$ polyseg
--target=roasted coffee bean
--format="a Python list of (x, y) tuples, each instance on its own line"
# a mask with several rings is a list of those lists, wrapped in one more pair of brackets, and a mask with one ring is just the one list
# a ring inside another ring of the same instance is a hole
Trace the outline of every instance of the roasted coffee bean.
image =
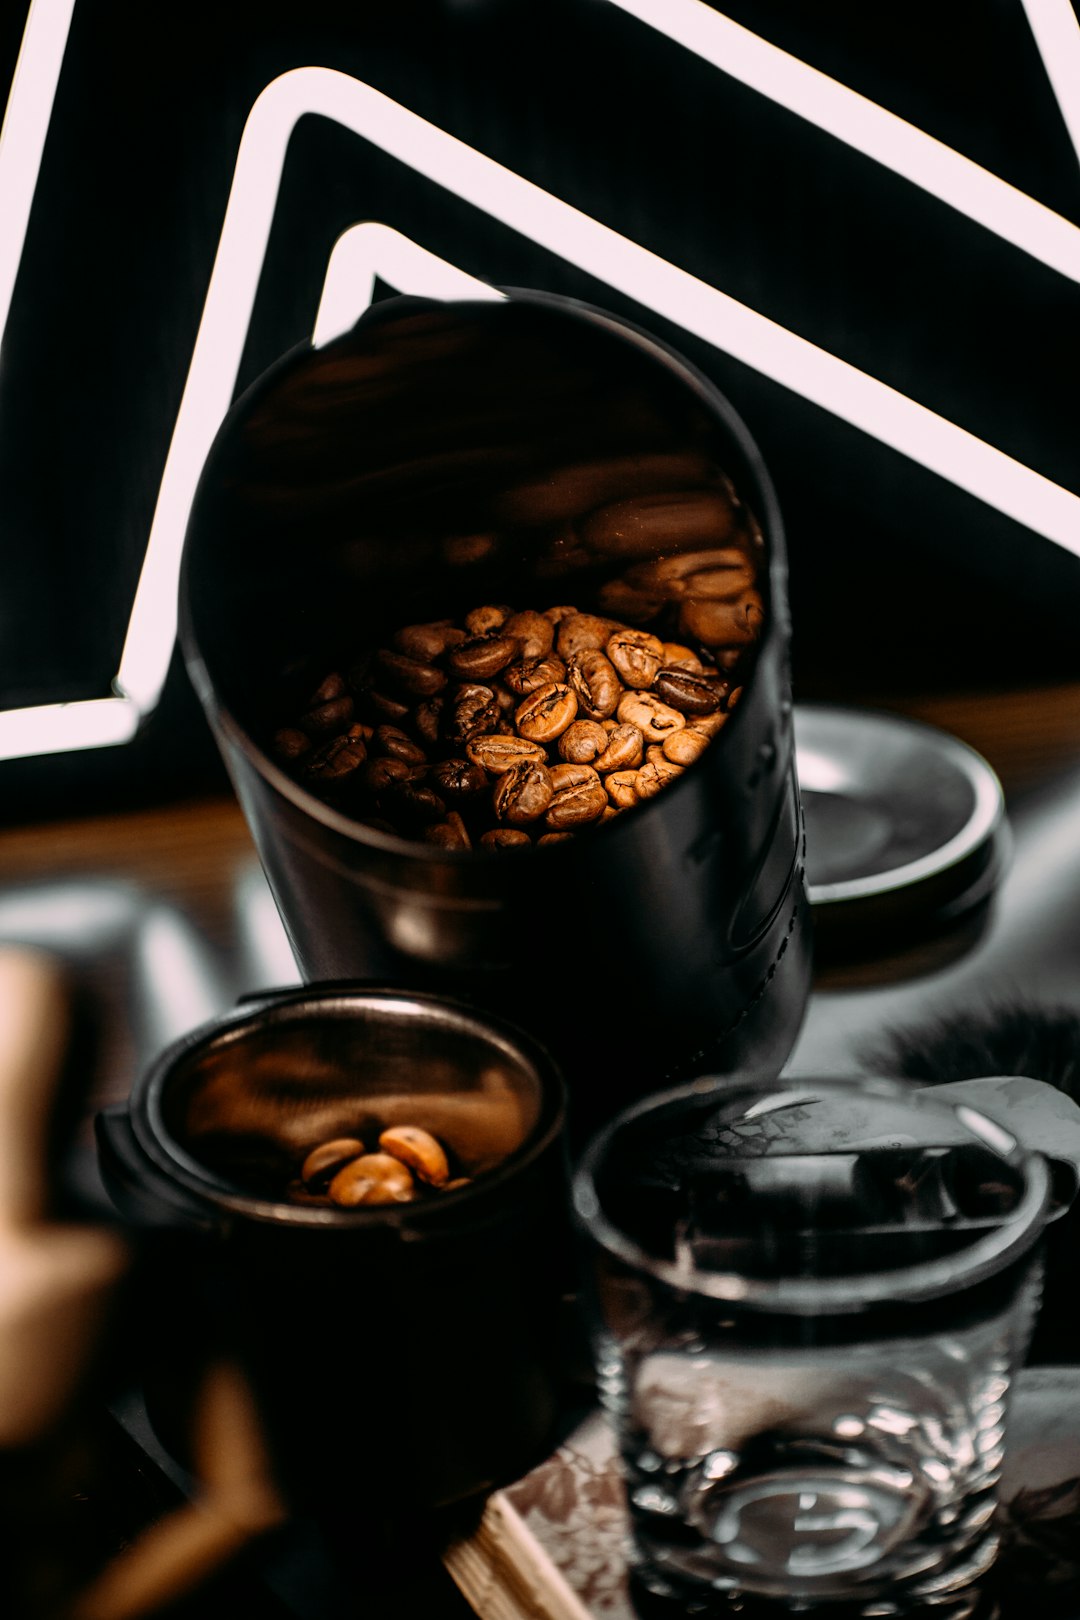
[(335, 699), (347, 693), (347, 684), (343, 676), (336, 672), (331, 672), (323, 680), (312, 694), (307, 706), (310, 709), (317, 708), (324, 703)]
[(700, 483), (709, 473), (708, 462), (697, 452), (659, 452), (608, 457), (550, 468), (543, 477), (507, 490), (497, 498), (496, 512), (507, 523), (533, 525), (550, 523), (584, 514), (619, 494), (659, 487), (671, 488)]
[(342, 1168), (328, 1185), (329, 1197), (334, 1204), (341, 1207), (375, 1206), (412, 1201), (416, 1196), (416, 1187), (411, 1171), (398, 1159), (387, 1153), (363, 1154)]
[(708, 739), (690, 726), (669, 735), (661, 746), (665, 759), (679, 766), (686, 767), (696, 762), (708, 745)]
[(706, 667), (702, 660), (690, 647), (674, 642), (665, 642), (663, 646), (663, 668), (669, 668), (683, 670), (698, 674), (705, 673)]
[(587, 719), (600, 720), (610, 717), (616, 709), (623, 687), (613, 664), (605, 652), (595, 648), (584, 650), (571, 657), (566, 667), (566, 681), (577, 698), (580, 713)]
[(452, 758), (436, 762), (430, 770), (430, 781), (435, 790), (449, 803), (458, 803), (468, 801), (486, 788), (488, 784), (488, 778), (485, 770), (469, 759)]
[(446, 740), (453, 745), (465, 745), (475, 736), (495, 730), (501, 718), (501, 713), (493, 691), (488, 685), (468, 684), (454, 690), (443, 713)]
[(621, 771), (612, 771), (603, 778), (603, 784), (606, 794), (613, 805), (621, 809), (628, 808), (640, 801), (635, 790), (638, 772), (635, 768)]
[(296, 728), (281, 728), (274, 734), (271, 745), (273, 754), (284, 763), (294, 763), (304, 755), (310, 753), (313, 744), (304, 732)]
[(298, 1177), (286, 1185), (285, 1196), (287, 1202), (293, 1205), (301, 1207), (315, 1207), (328, 1208), (333, 1207), (332, 1201), (326, 1193), (315, 1192), (308, 1189)]
[(534, 761), (524, 761), (502, 774), (496, 782), (493, 792), (493, 803), (496, 814), (500, 820), (515, 826), (527, 825), (543, 816), (552, 800), (554, 790), (551, 773), (545, 764)]
[(536, 840), (537, 846), (549, 845), (557, 843), (568, 842), (573, 841), (573, 833), (566, 831), (559, 832), (548, 832), (543, 834)]
[(533, 610), (525, 610), (511, 615), (502, 626), (500, 634), (517, 642), (519, 658), (527, 660), (543, 657), (550, 652), (554, 644), (555, 628), (550, 619)]
[[(723, 548), (685, 551), (635, 565), (627, 571), (627, 580), (638, 590), (655, 592), (668, 601), (695, 596), (726, 599), (730, 596), (737, 596), (753, 582), (753, 569), (744, 552), (734, 545)], [(707, 582), (704, 589), (697, 582), (705, 576)]]
[(650, 687), (662, 666), (663, 644), (657, 637), (641, 630), (619, 630), (611, 637), (606, 646), (607, 656), (624, 684), (636, 690)]
[(494, 555), (499, 549), (499, 536), (491, 533), (478, 533), (468, 535), (448, 536), (441, 543), (441, 550), (446, 562), (455, 567), (461, 567), (474, 565)]
[(688, 671), (674, 668), (665, 668), (660, 670), (652, 686), (652, 693), (662, 701), (685, 715), (698, 715), (710, 713), (719, 708), (728, 691), (729, 683), (718, 677), (697, 676)]
[(338, 674), (330, 674), (320, 685), (312, 696), (306, 711), (300, 718), (299, 725), (312, 737), (328, 736), (339, 734), (352, 722), (354, 714), (354, 700), (342, 676)]
[(291, 1204), (310, 1207), (355, 1207), (411, 1201), (420, 1197), (435, 1197), (471, 1185), (471, 1177), (453, 1174), (446, 1148), (432, 1133), (415, 1124), (399, 1122), (383, 1128), (373, 1126), (379, 1132), (377, 1150), (369, 1150), (360, 1137), (340, 1137), (317, 1145), (305, 1157), (299, 1175), (285, 1186), (284, 1195)]
[(423, 835), (424, 841), (443, 848), (463, 850), (471, 849), (472, 843), (464, 823), (459, 813), (451, 810), (444, 821), (432, 823), (425, 828)]
[(405, 627), (396, 632), (392, 639), (393, 649), (422, 664), (433, 664), (446, 652), (466, 639), (466, 632), (453, 625), (452, 621), (442, 621)]
[(546, 743), (556, 740), (575, 719), (577, 711), (577, 699), (569, 686), (562, 683), (552, 682), (541, 687), (524, 699), (515, 712), (515, 724), (520, 734), (531, 741)]
[(427, 756), (425, 751), (401, 729), (387, 724), (383, 724), (375, 728), (372, 740), (372, 751), (400, 760), (409, 765), (425, 763)]
[(635, 792), (639, 799), (651, 798), (683, 772), (681, 767), (665, 758), (648, 760), (638, 772), (634, 786)]
[(367, 757), (366, 746), (361, 736), (348, 734), (333, 739), (303, 759), (303, 770), (306, 777), (325, 785), (339, 785), (354, 774), (364, 763)]
[(414, 696), (431, 698), (447, 684), (446, 672), (429, 663), (423, 663), (387, 648), (380, 648), (376, 654), (376, 663), (380, 673), (398, 689)]
[(473, 636), (451, 649), (447, 657), (447, 666), (461, 679), (486, 681), (497, 674), (519, 655), (519, 649), (516, 641), (505, 635)]
[(556, 655), (550, 653), (545, 656), (513, 663), (502, 672), (502, 681), (511, 692), (520, 696), (527, 696), (550, 682), (561, 682), (567, 679), (567, 665)]
[(371, 685), (361, 688), (357, 698), (357, 703), (362, 712), (376, 724), (383, 723), (399, 724), (408, 719), (410, 712), (409, 705), (397, 698), (393, 698), (376, 687)]
[(524, 762), (543, 762), (546, 757), (543, 747), (524, 738), (495, 734), (486, 734), (472, 738), (467, 747), (466, 752), (469, 759), (474, 765), (494, 775), (499, 775)]
[(739, 516), (737, 505), (726, 492), (716, 489), (697, 489), (645, 495), (610, 503), (590, 514), (580, 526), (581, 540), (590, 550), (606, 555), (646, 557), (662, 550), (679, 549), (697, 542), (717, 544), (727, 540), (738, 526)]
[(588, 765), (564, 764), (552, 768), (551, 777), (555, 792), (545, 815), (545, 823), (554, 832), (592, 823), (600, 817), (608, 802), (604, 786), (595, 770)]
[(594, 767), (586, 763), (564, 761), (551, 766), (550, 771), (553, 787), (557, 793), (569, 787), (585, 785), (599, 779)]
[(413, 716), (413, 726), (420, 741), (428, 747), (434, 747), (439, 740), (442, 714), (445, 704), (445, 697), (441, 695), (423, 702), (418, 705)]
[(625, 771), (637, 768), (642, 763), (644, 744), (642, 733), (635, 725), (622, 723), (615, 725), (611, 732), (607, 733), (608, 740), (604, 751), (593, 763), (598, 772)]
[(463, 621), (470, 636), (484, 636), (499, 630), (513, 611), (511, 607), (504, 605), (489, 605), (476, 608), (467, 613)]
[(567, 661), (579, 653), (589, 650), (603, 650), (612, 634), (621, 627), (610, 619), (587, 613), (579, 613), (565, 617), (557, 626), (556, 649), (560, 657)]
[(558, 739), (557, 748), (560, 758), (566, 762), (592, 764), (608, 745), (608, 734), (598, 722), (590, 720), (575, 720)]
[[(727, 713), (723, 708), (711, 714), (693, 717), (688, 721), (686, 729), (694, 732), (707, 740), (711, 740), (722, 728), (728, 717)], [(730, 694), (728, 701), (730, 703)]]
[(746, 646), (757, 638), (763, 619), (763, 610), (759, 592), (750, 590), (734, 601), (688, 600), (681, 605), (679, 616), (679, 626), (682, 633), (689, 635), (711, 648), (730, 648)]
[(650, 742), (662, 742), (669, 733), (682, 727), (685, 723), (683, 715), (648, 692), (631, 691), (626, 693), (619, 703), (617, 714), (620, 721), (637, 726), (646, 740)]
[(510, 850), (518, 850), (531, 847), (532, 842), (528, 834), (516, 828), (501, 827), (489, 830), (482, 835), (480, 842), (485, 849), (497, 851)]
[(385, 811), (400, 815), (403, 821), (414, 826), (420, 826), (446, 818), (446, 804), (430, 787), (409, 779), (390, 785), (384, 793), (381, 806)]
[(300, 1180), (310, 1191), (323, 1191), (339, 1170), (354, 1159), (361, 1156), (365, 1151), (363, 1142), (356, 1138), (347, 1137), (334, 1139), (317, 1146), (310, 1151), (304, 1160), (300, 1172)]
[(386, 755), (368, 761), (364, 768), (363, 778), (365, 787), (374, 794), (378, 795), (382, 793), (394, 783), (410, 779), (412, 767), (403, 760)]
[(605, 583), (598, 592), (598, 605), (607, 613), (618, 619), (635, 624), (642, 624), (654, 619), (664, 605), (664, 600), (662, 596), (648, 594), (634, 587), (625, 580), (617, 578)]
[(431, 1186), (444, 1186), (451, 1179), (446, 1153), (437, 1139), (424, 1129), (411, 1125), (396, 1125), (383, 1131), (378, 1138), (380, 1148), (407, 1166), (422, 1181)]
[[(351, 720), (313, 751), (307, 721), (278, 729), (270, 744), (278, 758), (332, 803), (354, 802), (336, 795), (360, 765), (365, 798), (354, 801), (365, 825), (448, 849), (529, 847), (525, 827), (544, 820), (549, 840), (562, 840), (590, 820), (605, 821), (653, 794), (699, 756), (737, 698), (741, 662), (761, 623), (761, 597), (744, 583), (758, 574), (751, 527), (729, 489), (687, 489), (612, 503), (584, 519), (597, 542), (634, 559), (643, 535), (666, 513), (680, 533), (665, 536), (662, 555), (632, 561), (621, 580), (609, 580), (598, 596), (604, 610), (622, 593), (625, 617), (563, 605), (538, 610), (487, 603), (458, 620), (440, 619), (403, 626), (382, 647), (324, 681), (307, 706), (320, 725), (319, 706), (355, 697), (364, 725)], [(570, 524), (537, 554), (565, 566), (574, 553), (591, 560)], [(726, 541), (717, 535), (730, 509), (736, 520)], [(663, 617), (648, 623), (665, 601), (673, 604)]]
[(697, 601), (711, 601), (726, 602), (736, 600), (753, 587), (755, 571), (745, 558), (741, 567), (728, 567), (703, 569), (687, 577), (685, 583), (687, 598)]

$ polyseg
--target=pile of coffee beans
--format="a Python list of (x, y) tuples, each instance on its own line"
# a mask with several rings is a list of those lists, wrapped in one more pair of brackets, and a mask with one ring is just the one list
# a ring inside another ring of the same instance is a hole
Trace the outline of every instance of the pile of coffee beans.
[(605, 598), (624, 602), (628, 611), (677, 601), (677, 628), (698, 633), (678, 642), (613, 616), (562, 605), (539, 609), (480, 604), (460, 618), (404, 625), (358, 666), (328, 672), (272, 738), (272, 753), (307, 789), (366, 825), (450, 849), (513, 850), (563, 841), (582, 829), (603, 823), (656, 794), (694, 763), (724, 725), (741, 692), (741, 667), (762, 623), (762, 606), (745, 552), (733, 550), (681, 554), (639, 566)]
[(470, 1178), (453, 1174), (447, 1150), (435, 1136), (417, 1125), (399, 1124), (378, 1132), (377, 1146), (369, 1149), (361, 1137), (339, 1137), (313, 1146), (305, 1156), (297, 1174), (284, 1191), (288, 1202), (304, 1206), (354, 1208), (412, 1202), (426, 1194), (452, 1191), (470, 1184)]

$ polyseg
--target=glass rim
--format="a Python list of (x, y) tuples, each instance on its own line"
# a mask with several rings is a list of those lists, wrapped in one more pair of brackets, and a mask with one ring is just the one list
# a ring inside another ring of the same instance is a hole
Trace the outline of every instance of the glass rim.
[(785, 1082), (749, 1072), (723, 1076), (707, 1076), (645, 1097), (613, 1117), (591, 1138), (572, 1173), (571, 1202), (576, 1225), (589, 1241), (619, 1261), (651, 1277), (677, 1293), (705, 1298), (748, 1311), (798, 1316), (855, 1315), (868, 1310), (922, 1303), (975, 1287), (1007, 1269), (1039, 1240), (1051, 1202), (1052, 1182), (1049, 1164), (1040, 1152), (1027, 1148), (985, 1109), (943, 1100), (934, 1106), (954, 1115), (962, 1105), (966, 1117), (984, 1121), (994, 1133), (1004, 1131), (1016, 1144), (1010, 1151), (993, 1150), (1023, 1177), (1024, 1189), (1018, 1205), (995, 1229), (958, 1252), (886, 1271), (861, 1271), (842, 1277), (761, 1279), (730, 1271), (702, 1271), (653, 1255), (606, 1215), (595, 1181), (616, 1133), (636, 1122), (682, 1103), (750, 1091), (785, 1093), (826, 1088), (905, 1100), (915, 1093), (934, 1090), (891, 1076), (795, 1076)]

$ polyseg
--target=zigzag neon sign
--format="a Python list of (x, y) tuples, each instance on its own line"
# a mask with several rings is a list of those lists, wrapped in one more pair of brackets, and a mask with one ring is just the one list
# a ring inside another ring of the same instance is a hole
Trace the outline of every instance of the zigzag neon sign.
[[(205, 456), (233, 396), (292, 131), (302, 117), (314, 113), (343, 125), (474, 207), (648, 309), (853, 425), (1063, 548), (1080, 556), (1080, 498), (961, 428), (567, 204), (356, 79), (330, 69), (304, 66), (268, 84), (252, 107), (240, 142), (230, 194), (186, 384), (165, 464), (113, 697), (0, 714), (0, 758), (128, 741), (160, 698), (175, 635), (177, 575), (188, 513)], [(612, 4), (876, 160), (1073, 281), (1080, 282), (1080, 229), (922, 132), (694, 0), (608, 0)], [(75, 0), (33, 0), (0, 141), (0, 216), (9, 224), (0, 248), (0, 331), (6, 323)], [(313, 334), (317, 345), (349, 327), (369, 303), (375, 274), (399, 290), (445, 298), (501, 295), (380, 222), (362, 222), (342, 234), (329, 258)], [(1069, 132), (1080, 150), (1080, 32), (1068, 0), (1022, 0)]]

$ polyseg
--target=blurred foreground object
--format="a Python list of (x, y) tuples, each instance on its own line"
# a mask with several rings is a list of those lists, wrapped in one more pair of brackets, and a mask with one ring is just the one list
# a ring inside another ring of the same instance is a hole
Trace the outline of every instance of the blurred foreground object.
[(229, 1367), (209, 1369), (196, 1398), (193, 1451), (203, 1498), (158, 1522), (101, 1571), (102, 1550), (88, 1534), (79, 1506), (98, 1486), (100, 1471), (95, 1439), (109, 1364), (109, 1334), (130, 1255), (120, 1234), (101, 1225), (75, 1224), (56, 1217), (57, 1194), (49, 1169), (72, 1024), (72, 995), (56, 960), (43, 952), (0, 946), (0, 1521), (7, 1532), (0, 1546), (0, 1612), (14, 1620), (45, 1620), (75, 1614), (82, 1620), (117, 1620), (157, 1612), (211, 1572), (255, 1534), (281, 1516), (266, 1475), (256, 1421), (245, 1385)]
[(83, 1367), (100, 1334), (108, 1295), (124, 1269), (126, 1255), (122, 1243), (108, 1230), (52, 1222), (47, 1166), (51, 1111), (69, 1032), (69, 1002), (59, 971), (50, 959), (36, 952), (5, 948), (0, 951), (0, 1443), (6, 1449), (22, 1447), (39, 1438), (59, 1421), (78, 1391)]
[(57, 1547), (59, 1504), (80, 1471), (79, 1409), (101, 1341), (110, 1298), (125, 1268), (127, 1251), (118, 1237), (105, 1229), (65, 1224), (52, 1220), (48, 1165), (52, 1115), (70, 1031), (71, 1003), (61, 972), (49, 956), (21, 949), (0, 949), (0, 1510), (12, 1541), (0, 1566), (5, 1612), (21, 1616), (49, 1612), (60, 1602), (74, 1573)]

